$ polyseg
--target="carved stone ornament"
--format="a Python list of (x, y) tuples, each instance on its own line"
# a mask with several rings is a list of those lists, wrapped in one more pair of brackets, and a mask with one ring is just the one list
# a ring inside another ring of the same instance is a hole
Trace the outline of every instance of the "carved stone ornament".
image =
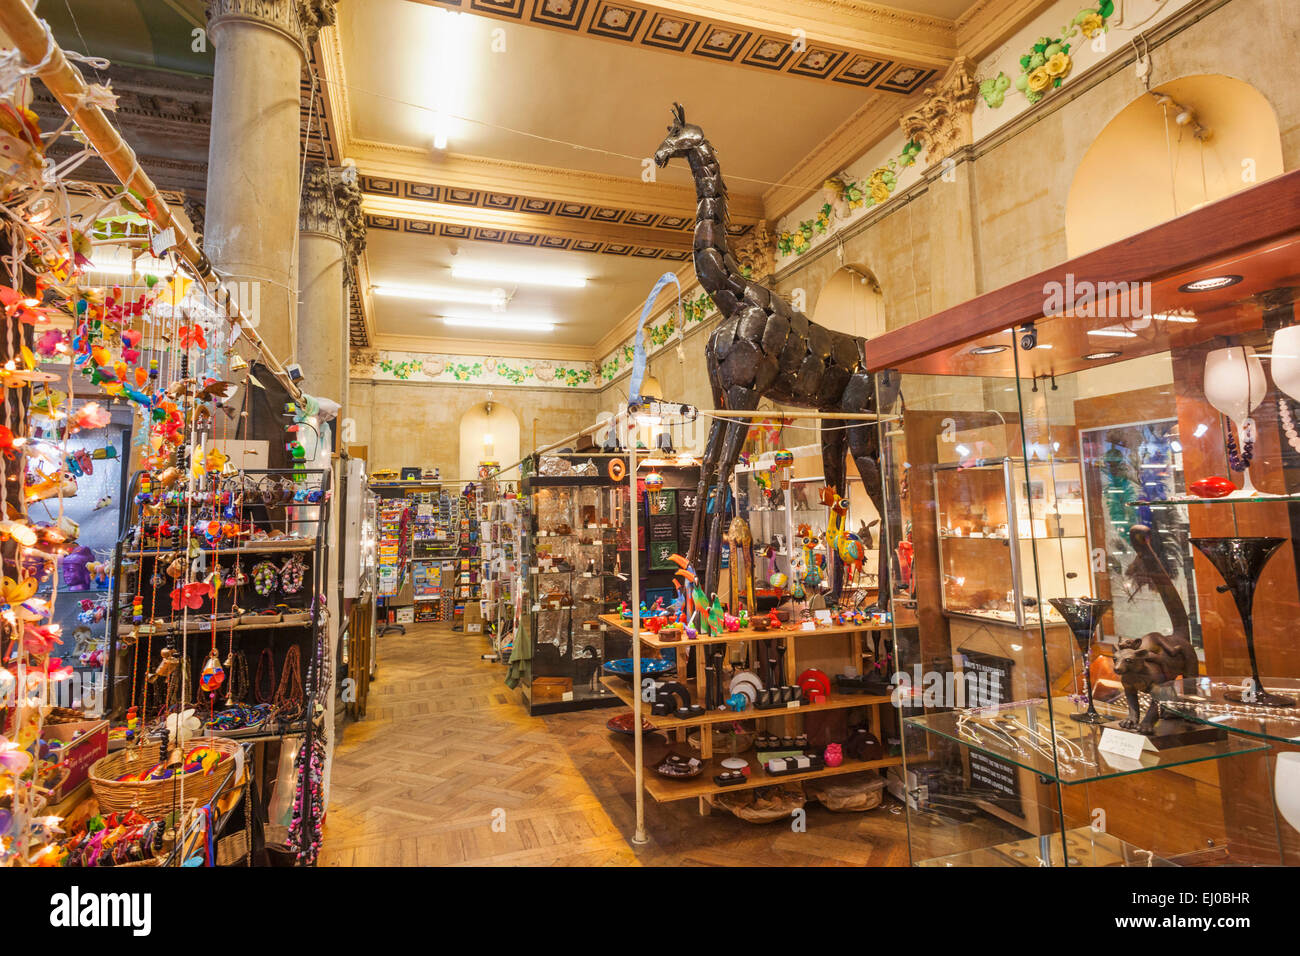
[(926, 162), (931, 165), (942, 160), (972, 141), (972, 114), (979, 89), (973, 78), (973, 64), (965, 56), (958, 56), (937, 84), (926, 88), (923, 92), (924, 99), (918, 107), (901, 118), (900, 125), (909, 138), (926, 148)]
[(207, 0), (206, 13), (209, 29), (216, 30), (224, 21), (237, 20), (252, 21), (279, 30), (301, 44), (309, 47), (322, 28), (334, 24), (336, 17), (335, 5), (338, 0)]
[(309, 162), (306, 167), (299, 212), (299, 227), (301, 231), (321, 233), (339, 240), (344, 246), (350, 262), (354, 267), (366, 243), (366, 228), (361, 206), (361, 195), (355, 166), (349, 165), (338, 168), (331, 168), (320, 162)]
[(760, 220), (746, 237), (737, 241), (735, 252), (736, 259), (744, 266), (750, 266), (754, 280), (769, 279), (775, 275), (776, 267), (776, 250), (775, 237), (768, 228), (767, 220)]

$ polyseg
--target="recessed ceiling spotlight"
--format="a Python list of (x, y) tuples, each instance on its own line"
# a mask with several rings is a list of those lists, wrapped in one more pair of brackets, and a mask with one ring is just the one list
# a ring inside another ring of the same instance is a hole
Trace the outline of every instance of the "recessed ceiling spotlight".
[(1089, 361), (1099, 361), (1119, 357), (1123, 353), (1116, 350), (1108, 350), (1088, 353), (1083, 356), (1083, 359)]
[(1243, 281), (1243, 276), (1230, 274), (1205, 278), (1191, 281), (1179, 286), (1179, 292), (1201, 292), (1214, 290), (1234, 285)]
[(983, 345), (974, 347), (969, 350), (969, 354), (976, 355), (988, 355), (995, 354), (1006, 351), (1010, 346), (1005, 345)]

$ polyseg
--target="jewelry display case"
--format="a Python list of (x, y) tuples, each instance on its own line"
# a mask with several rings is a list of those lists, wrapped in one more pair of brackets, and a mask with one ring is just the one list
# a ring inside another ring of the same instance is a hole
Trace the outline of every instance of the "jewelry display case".
[(1208, 222), (1241, 222), (1242, 194), (951, 310), (878, 339), (876, 359), (900, 386), (885, 436), (887, 527), (900, 529), (892, 549), (906, 567), (891, 602), (917, 608), (916, 640), (897, 640), (909, 834), (914, 865), (1027, 865), (1292, 864), (1300, 862), (1296, 733), (1300, 727), (1300, 652), (1293, 626), (1300, 609), (1300, 443), (1293, 420), (1300, 365), (1295, 306), (1300, 236), (1257, 209), (1249, 228), (1279, 232), (1213, 256), (1186, 252), (1207, 245)]

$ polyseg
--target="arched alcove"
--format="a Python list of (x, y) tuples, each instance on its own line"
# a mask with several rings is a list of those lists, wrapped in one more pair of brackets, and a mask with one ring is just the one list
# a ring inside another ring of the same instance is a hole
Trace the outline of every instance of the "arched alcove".
[(812, 319), (823, 327), (871, 339), (887, 331), (884, 300), (877, 280), (868, 269), (854, 264), (840, 268), (829, 278), (818, 296)]
[[(491, 460), (505, 466), (520, 458), (520, 427), (518, 418), (513, 410), (496, 401), (489, 401), (472, 407), (463, 414), (459, 428), (459, 479), (469, 481), (476, 480), (480, 462)], [(517, 476), (517, 470), (513, 470), (504, 477)]]
[[(1067, 252), (1071, 258), (1134, 234), (1283, 172), (1279, 126), (1272, 106), (1262, 94), (1248, 83), (1221, 74), (1190, 75), (1162, 84), (1134, 100), (1108, 123), (1086, 152), (1072, 181), (1066, 205)], [(1193, 132), (1198, 122), (1208, 135), (1198, 138)], [(1188, 112), (1182, 125), (1178, 120), (1185, 107)]]

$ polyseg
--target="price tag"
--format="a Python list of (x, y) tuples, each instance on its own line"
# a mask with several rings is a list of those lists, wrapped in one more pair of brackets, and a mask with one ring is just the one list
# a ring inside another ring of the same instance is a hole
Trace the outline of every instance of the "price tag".
[(562, 701), (572, 701), (574, 698), (574, 694), (572, 691), (568, 691), (562, 693)]
[(1144, 750), (1156, 750), (1151, 742), (1146, 736), (1121, 730), (1111, 727), (1105, 727), (1097, 749), (1122, 757), (1133, 759), (1140, 757)]
[(591, 578), (593, 575), (589, 572), (583, 572), (582, 575), (585, 578)]
[(803, 621), (801, 624), (800, 629), (804, 631), (816, 631), (816, 625), (815, 621)]
[(787, 709), (796, 709), (800, 707), (801, 703), (800, 701), (791, 701), (786, 704)]
[(535, 613), (540, 612), (541, 608), (541, 604), (533, 604), (531, 607), (532, 612)]
[(157, 233), (151, 239), (151, 251), (155, 257), (160, 257), (168, 250), (176, 245), (176, 236), (174, 227), (170, 227)]

